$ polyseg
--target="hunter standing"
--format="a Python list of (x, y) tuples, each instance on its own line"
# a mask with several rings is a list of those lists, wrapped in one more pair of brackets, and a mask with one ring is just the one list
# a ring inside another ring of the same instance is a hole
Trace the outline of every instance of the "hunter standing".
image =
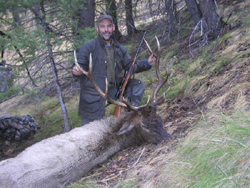
[[(113, 20), (110, 15), (102, 14), (98, 19), (95, 28), (98, 34), (98, 37), (87, 42), (80, 48), (77, 58), (78, 62), (82, 68), (88, 71), (90, 53), (92, 53), (93, 65), (92, 73), (94, 77), (95, 81), (102, 90), (105, 91), (106, 85), (105, 80), (108, 79), (108, 96), (113, 99), (116, 99), (115, 94), (123, 76), (122, 71), (124, 70), (128, 70), (133, 60), (133, 58), (128, 54), (126, 49), (114, 38), (115, 25), (113, 24)], [(80, 93), (79, 110), (78, 114), (82, 117), (82, 126), (97, 119), (102, 119), (105, 115), (105, 110), (106, 102), (97, 92), (89, 79), (75, 66), (73, 68), (73, 74), (80, 77), (80, 86), (81, 90)], [(139, 107), (145, 88), (144, 84), (138, 79), (130, 79), (123, 97), (127, 98), (131, 104)], [(135, 68), (135, 73), (142, 72), (150, 69), (154, 65), (156, 60), (153, 54), (146, 60), (137, 60)]]

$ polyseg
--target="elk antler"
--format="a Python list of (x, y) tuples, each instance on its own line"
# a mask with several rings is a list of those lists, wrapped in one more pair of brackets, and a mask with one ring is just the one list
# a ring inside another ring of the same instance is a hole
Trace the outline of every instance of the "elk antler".
[(83, 69), (82, 68), (79, 64), (76, 57), (76, 53), (74, 50), (74, 54), (75, 64), (81, 71), (85, 76), (87, 76), (92, 83), (97, 92), (106, 100), (111, 103), (122, 107), (128, 108), (134, 111), (137, 111), (141, 109), (146, 107), (149, 103), (150, 96), (148, 99), (147, 103), (143, 105), (138, 107), (134, 106), (131, 105), (124, 100), (122, 102), (120, 101), (116, 101), (108, 97), (108, 82), (106, 78), (106, 86), (105, 93), (102, 91), (95, 81), (93, 76), (92, 73), (92, 55), (90, 52), (89, 63), (89, 70), (88, 72)]
[(150, 54), (154, 54), (156, 58), (158, 56), (153, 52), (148, 43), (146, 39), (144, 37), (144, 41), (146, 45), (148, 48), (148, 50), (152, 53)]
[(76, 52), (74, 51), (75, 64), (81, 71), (85, 76), (87, 76), (92, 83), (97, 92), (106, 100), (111, 103), (122, 107), (127, 107), (127, 105), (123, 102), (116, 101), (108, 97), (108, 82), (106, 78), (106, 86), (105, 93), (102, 91), (95, 81), (93, 76), (92, 73), (92, 55), (90, 52), (89, 63), (89, 70), (88, 72), (83, 69), (82, 68), (79, 64), (76, 57)]
[(156, 62), (155, 69), (158, 80), (158, 83), (153, 95), (152, 106), (157, 106), (157, 105), (162, 103), (164, 100), (166, 95), (170, 88), (159, 97), (157, 97), (158, 92), (159, 92), (162, 87), (166, 82), (167, 81), (170, 74), (168, 72), (165, 79), (163, 80), (161, 77), (159, 69), (160, 60), (161, 50), (160, 44), (158, 38), (155, 36), (157, 43), (157, 54), (156, 52), (157, 57)]
[(157, 44), (157, 52), (155, 53), (152, 51), (146, 39), (144, 39), (145, 43), (147, 46), (150, 52), (155, 56), (157, 60), (156, 61), (155, 69), (158, 81), (157, 87), (156, 88), (153, 94), (153, 99), (151, 103), (152, 106), (156, 106), (164, 101), (166, 95), (170, 88), (159, 97), (157, 97), (157, 95), (161, 88), (166, 82), (167, 81), (170, 74), (169, 73), (167, 74), (165, 79), (163, 80), (161, 77), (159, 69), (160, 60), (161, 50), (160, 44), (158, 39), (155, 35), (155, 37)]
[[(159, 92), (162, 87), (166, 82), (168, 80), (169, 74), (167, 74), (167, 77), (163, 80), (161, 77), (159, 69), (160, 59), (161, 50), (159, 41), (157, 37), (155, 37), (157, 42), (157, 54), (153, 53), (153, 52), (145, 39), (144, 40), (151, 53), (154, 54), (157, 59), (156, 62), (155, 69), (158, 81), (157, 87), (156, 88), (153, 94), (153, 99), (151, 103), (152, 108), (153, 107), (156, 107), (157, 105), (162, 103), (164, 101), (166, 94), (167, 93), (169, 89), (159, 97), (157, 97), (158, 92)], [(134, 117), (131, 122), (125, 122), (117, 134), (119, 135), (124, 134), (128, 132), (134, 128), (135, 126), (139, 124), (141, 128), (144, 132), (149, 132), (149, 129), (144, 124), (143, 120), (142, 113), (138, 113), (135, 119)], [(149, 100), (146, 105), (142, 106), (141, 106), (135, 111), (143, 109), (148, 106)], [(126, 104), (128, 105), (127, 102)]]

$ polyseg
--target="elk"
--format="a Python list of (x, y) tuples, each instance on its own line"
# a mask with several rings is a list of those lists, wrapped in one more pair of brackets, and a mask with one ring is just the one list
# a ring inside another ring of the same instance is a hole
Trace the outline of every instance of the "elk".
[[(0, 162), (0, 188), (24, 188), (22, 187), (52, 188), (63, 187), (68, 184), (79, 179), (90, 171), (95, 166), (105, 161), (109, 157), (121, 150), (133, 145), (139, 145), (145, 142), (155, 143), (159, 143), (171, 137), (162, 127), (162, 120), (156, 113), (156, 107), (164, 100), (165, 92), (162, 96), (157, 97), (158, 92), (167, 79), (162, 80), (159, 71), (159, 61), (160, 53), (157, 54), (156, 72), (159, 81), (150, 103), (137, 107), (129, 105), (126, 101), (114, 101), (108, 98), (107, 93), (103, 93), (94, 80), (91, 74), (91, 57), (90, 60), (90, 67), (88, 72), (82, 70), (85, 75), (90, 79), (101, 96), (112, 103), (133, 110), (118, 117), (113, 116), (92, 122), (86, 125), (74, 129), (69, 132), (43, 140), (31, 146), (14, 158), (8, 159)], [(159, 43), (157, 39), (158, 47), (158, 53), (160, 50)]]

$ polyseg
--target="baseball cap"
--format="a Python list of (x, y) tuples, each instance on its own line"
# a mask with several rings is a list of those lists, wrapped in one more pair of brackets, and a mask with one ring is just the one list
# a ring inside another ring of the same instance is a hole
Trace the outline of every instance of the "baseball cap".
[(106, 14), (101, 14), (97, 20), (97, 24), (98, 23), (104, 19), (109, 19), (113, 24), (113, 20), (111, 16)]

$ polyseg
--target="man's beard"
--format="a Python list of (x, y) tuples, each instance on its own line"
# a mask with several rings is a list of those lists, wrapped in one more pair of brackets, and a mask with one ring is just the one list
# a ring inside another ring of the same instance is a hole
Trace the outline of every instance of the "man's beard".
[[(99, 34), (104, 41), (110, 41), (113, 35), (114, 34), (110, 32), (107, 32)], [(109, 35), (109, 37), (107, 38), (103, 37), (105, 36), (103, 35), (108, 33)]]

